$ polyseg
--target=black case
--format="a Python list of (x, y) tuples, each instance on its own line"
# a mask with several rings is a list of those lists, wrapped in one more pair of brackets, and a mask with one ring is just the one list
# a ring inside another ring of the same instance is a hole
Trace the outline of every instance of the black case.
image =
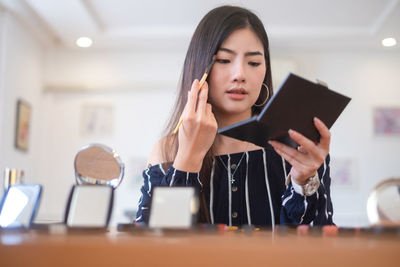
[(269, 140), (277, 140), (293, 147), (297, 147), (297, 144), (288, 136), (288, 130), (292, 129), (297, 131), (313, 141), (318, 142), (321, 137), (313, 122), (313, 118), (317, 117), (325, 123), (328, 128), (332, 126), (349, 102), (351, 98), (330, 90), (325, 86), (318, 83), (314, 83), (291, 73), (287, 77), (278, 90), (263, 109), (259, 115), (218, 130), (218, 133), (241, 140), (250, 142), (263, 147), (267, 146)]

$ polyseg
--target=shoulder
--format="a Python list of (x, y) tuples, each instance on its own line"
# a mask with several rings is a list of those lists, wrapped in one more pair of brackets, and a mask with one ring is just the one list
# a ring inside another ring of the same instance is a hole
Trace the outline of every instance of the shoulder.
[(166, 157), (165, 152), (164, 154), (165, 150), (166, 149), (172, 146), (172, 136), (168, 136), (161, 139), (154, 145), (150, 155), (147, 162), (147, 166), (150, 166), (159, 164), (168, 161), (165, 157)]

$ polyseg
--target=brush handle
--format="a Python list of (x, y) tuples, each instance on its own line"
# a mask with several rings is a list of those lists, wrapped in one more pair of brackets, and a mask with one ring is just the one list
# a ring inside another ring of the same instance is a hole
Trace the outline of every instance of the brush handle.
[[(202, 87), (204, 84), (207, 78), (208, 74), (206, 73), (204, 73), (199, 83), (199, 92), (201, 91)], [(183, 121), (183, 115), (181, 115), (178, 123), (173, 132), (173, 134), (176, 134)]]
[(173, 132), (173, 134), (176, 134), (179, 129), (179, 128), (181, 125), (183, 121), (183, 117), (181, 114), (181, 116), (178, 123)]

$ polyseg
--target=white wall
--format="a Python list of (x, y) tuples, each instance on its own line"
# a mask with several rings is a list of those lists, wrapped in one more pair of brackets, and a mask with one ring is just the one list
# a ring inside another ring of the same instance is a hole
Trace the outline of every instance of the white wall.
[[(3, 166), (3, 160), (4, 156), (1, 152), (2, 150), (3, 152), (3, 132), (1, 129), (4, 129), (3, 123), (5, 115), (5, 111), (4, 107), (5, 99), (4, 76), (5, 66), (5, 62), (3, 59), (5, 55), (4, 47), (5, 43), (5, 30), (4, 32), (5, 24), (5, 18), (4, 11), (1, 7), (0, 9), (0, 166)], [(2, 191), (4, 190), (0, 190), (0, 197), (1, 197), (3, 193)], [(0, 186), (3, 186), (3, 182), (0, 182)]]
[[(0, 49), (1, 56), (0, 63), (0, 97), (0, 125), (1, 129), (0, 142), (1, 155), (0, 162), (0, 169), (3, 171), (5, 167), (25, 169), (26, 182), (30, 183), (34, 183), (38, 181), (35, 166), (40, 157), (41, 131), (39, 127), (41, 109), (42, 67), (43, 49), (41, 45), (22, 24), (6, 11), (3, 11), (0, 19), (1, 38)], [(18, 151), (14, 147), (15, 121), (16, 104), (18, 99), (22, 99), (30, 103), (32, 107), (30, 135), (30, 146), (27, 152)]]

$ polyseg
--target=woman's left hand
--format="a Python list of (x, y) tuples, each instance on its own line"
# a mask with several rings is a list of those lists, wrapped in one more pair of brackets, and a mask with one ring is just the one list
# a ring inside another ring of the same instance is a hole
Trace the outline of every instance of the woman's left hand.
[(329, 152), (330, 140), (331, 135), (329, 130), (323, 122), (317, 118), (314, 118), (314, 124), (321, 136), (319, 143), (315, 143), (301, 134), (293, 130), (289, 130), (289, 135), (296, 143), (300, 145), (298, 150), (276, 141), (268, 142), (272, 145), (276, 152), (292, 165), (292, 168), (290, 172), (292, 181), (293, 179), (297, 184), (302, 185), (306, 184), (308, 179), (314, 176), (318, 169), (323, 163)]

